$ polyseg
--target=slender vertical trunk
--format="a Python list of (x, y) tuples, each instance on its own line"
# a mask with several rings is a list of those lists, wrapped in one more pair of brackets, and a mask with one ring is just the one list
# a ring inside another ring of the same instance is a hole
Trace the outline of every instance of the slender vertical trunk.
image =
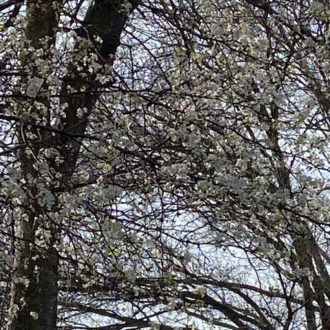
[[(26, 145), (26, 149), (18, 153), (18, 159), (22, 165), (22, 177), (27, 183), (26, 196), (20, 211), (20, 218), (16, 220), (14, 265), (12, 272), (11, 295), (7, 330), (45, 330), (56, 329), (57, 289), (57, 277), (58, 257), (54, 247), (54, 236), (50, 235), (48, 241), (42, 242), (42, 238), (37, 239), (36, 234), (40, 226), (50, 231), (54, 230), (53, 225), (38, 202), (38, 185), (42, 180), (34, 166), (36, 162), (35, 155), (37, 155), (41, 144), (36, 142), (36, 138), (27, 138), (24, 125), (18, 127), (20, 144)], [(56, 0), (50, 5), (41, 0), (29, 0), (27, 4), (27, 22), (24, 42), (28, 43), (36, 50), (44, 48), (44, 54), (42, 60), (47, 61), (51, 60), (51, 54), (48, 50), (54, 47), (57, 26), (62, 6), (62, 0)], [(21, 53), (20, 63), (33, 67), (30, 78), (43, 78), (36, 66), (34, 67), (29, 58)], [(31, 112), (41, 116), (33, 106), (34, 101), (25, 100), (26, 103), (30, 102)], [(45, 107), (50, 109), (46, 97), (43, 102)], [(27, 85), (29, 81), (23, 79), (21, 83)], [(49, 112), (43, 116), (49, 116)], [(32, 129), (32, 133), (38, 133)]]

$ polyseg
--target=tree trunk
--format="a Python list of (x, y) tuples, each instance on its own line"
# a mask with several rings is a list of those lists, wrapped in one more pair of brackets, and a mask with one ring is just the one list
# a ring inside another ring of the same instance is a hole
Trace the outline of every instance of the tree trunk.
[[(48, 131), (39, 131), (31, 129), (35, 136), (28, 139), (24, 131), (27, 127), (23, 123), (18, 127), (20, 142), (27, 147), (17, 156), (22, 165), (22, 176), (28, 186), (17, 224), (15, 234), (15, 250), (12, 280), (10, 305), (7, 330), (47, 330), (56, 329), (58, 286), (57, 288), (59, 256), (55, 248), (59, 233), (57, 225), (52, 218), (52, 209), (48, 209), (39, 204), (38, 195), (40, 185), (45, 185), (54, 198), (53, 209), (57, 207), (57, 196), (55, 190), (50, 181), (43, 178), (35, 167), (39, 160), (37, 155), (41, 148), (54, 148), (61, 154), (63, 161), (59, 166), (46, 161), (47, 168), (60, 174), (62, 187), (66, 187), (75, 169), (79, 153), (82, 138), (71, 139), (68, 133), (73, 132), (77, 135), (83, 136), (87, 127), (90, 114), (97, 98), (97, 86), (94, 82), (95, 73), (89, 73), (88, 68), (82, 73), (73, 65), (68, 69), (69, 75), (63, 80), (61, 104), (67, 103), (66, 118), (62, 120), (61, 126), (63, 132), (51, 137)], [(42, 0), (27, 2), (27, 24), (25, 37), (35, 49), (44, 48), (44, 59), (50, 63), (52, 53), (47, 50), (54, 46), (59, 16), (63, 4), (61, 0), (53, 1), (51, 6)], [(113, 11), (109, 19), (121, 24), (115, 28), (111, 36), (112, 46), (104, 44), (110, 40), (103, 40), (103, 46), (112, 51), (102, 58), (95, 47), (89, 50), (99, 56), (100, 71), (103, 71), (103, 63), (112, 64), (114, 55), (119, 44), (120, 35), (128, 18), (128, 14), (123, 17), (120, 8), (124, 0), (108, 1), (117, 11)], [(79, 91), (84, 87), (86, 92), (77, 96), (70, 95), (67, 89), (69, 85)], [(83, 108), (88, 109), (82, 118), (77, 116), (77, 108)], [(43, 76), (36, 70), (30, 74), (32, 78)], [(50, 117), (50, 105), (44, 100), (49, 112), (42, 116)], [(29, 58), (20, 58), (23, 64), (29, 63)], [(32, 111), (40, 117), (37, 109), (33, 110), (33, 100), (31, 100)], [(132, 3), (131, 11), (137, 6), (137, 2)], [(44, 82), (43, 91), (48, 91)]]

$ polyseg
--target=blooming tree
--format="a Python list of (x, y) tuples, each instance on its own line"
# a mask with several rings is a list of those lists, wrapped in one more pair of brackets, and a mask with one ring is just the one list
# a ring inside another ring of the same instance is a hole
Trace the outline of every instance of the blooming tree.
[(2, 237), (0, 246), (2, 326), (11, 329), (214, 329), (330, 329), (329, 226), (329, 169), (330, 39), (330, 6), (327, 1), (191, 0), (172, 1), (122, 0), (11, 1), (0, 2), (1, 20), (1, 122), (0, 165)]

